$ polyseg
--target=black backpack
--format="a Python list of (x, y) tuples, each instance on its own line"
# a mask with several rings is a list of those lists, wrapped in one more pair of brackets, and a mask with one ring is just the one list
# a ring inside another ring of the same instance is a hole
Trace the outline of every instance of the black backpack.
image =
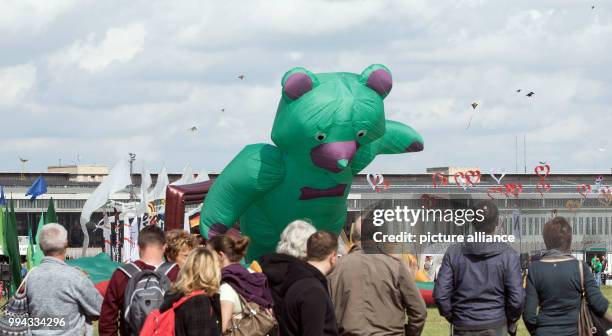
[(132, 262), (118, 268), (125, 273), (129, 279), (126, 289), (124, 299), (124, 319), (131, 335), (138, 335), (147, 317), (151, 311), (160, 308), (164, 298), (164, 294), (170, 289), (171, 283), (167, 275), (175, 265), (174, 263), (165, 262), (155, 270), (142, 270), (139, 266)]

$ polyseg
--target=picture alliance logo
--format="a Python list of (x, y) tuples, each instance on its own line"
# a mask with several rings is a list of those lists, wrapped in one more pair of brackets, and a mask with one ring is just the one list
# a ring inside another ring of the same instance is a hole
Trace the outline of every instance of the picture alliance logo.
[(393, 209), (374, 209), (372, 215), (373, 225), (377, 226), (381, 226), (386, 222), (407, 223), (411, 226), (415, 226), (419, 222), (424, 223), (431, 222), (451, 222), (458, 226), (462, 226), (473, 221), (482, 222), (484, 219), (484, 211), (481, 209), (476, 210), (472, 209), (427, 209), (423, 206), (418, 209), (411, 209), (406, 206), (398, 206)]

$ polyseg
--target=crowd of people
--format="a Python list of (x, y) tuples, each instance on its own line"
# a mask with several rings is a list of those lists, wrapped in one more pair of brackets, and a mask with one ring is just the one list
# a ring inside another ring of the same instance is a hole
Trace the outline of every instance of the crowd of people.
[[(533, 258), (528, 268), (526, 286), (522, 282), (520, 256), (505, 243), (464, 243), (451, 246), (446, 252), (435, 283), (434, 298), (439, 312), (451, 323), (453, 335), (512, 335), (516, 333), (518, 320), (522, 317), (526, 327), (531, 335), (583, 335), (579, 330), (579, 321), (582, 297), (586, 297), (589, 309), (597, 316), (603, 316), (608, 308), (608, 301), (601, 292), (587, 264), (577, 260), (571, 254), (572, 228), (564, 217), (554, 217), (544, 225), (543, 236), (546, 249), (539, 257)], [(484, 221), (472, 223), (475, 231), (490, 234), (495, 232), (499, 217), (497, 206), (492, 201), (480, 201), (475, 208), (484, 212)]]
[(57, 223), (43, 226), (40, 243), (45, 256), (41, 265), (31, 271), (26, 282), (31, 317), (70, 316), (69, 327), (59, 330), (33, 329), (32, 335), (92, 335), (92, 321), (98, 320), (98, 335), (138, 335), (147, 325), (147, 316), (157, 309), (159, 315), (173, 309), (175, 321), (174, 330), (176, 335), (367, 335), (385, 334), (390, 335), (421, 334), (426, 318), (426, 307), (408, 267), (401, 259), (385, 254), (364, 254), (361, 245), (360, 230), (356, 229), (351, 237), (356, 243), (344, 258), (338, 259), (338, 238), (334, 233), (316, 230), (309, 222), (299, 220), (291, 223), (282, 233), (275, 253), (263, 256), (249, 267), (243, 265), (250, 238), (231, 235), (217, 235), (205, 242), (199, 241), (184, 231), (163, 232), (158, 226), (146, 226), (138, 233), (139, 260), (121, 265), (113, 274), (103, 296), (85, 274), (64, 262), (67, 245), (67, 231)]
[[(68, 234), (60, 224), (45, 224), (40, 235), (40, 245), (45, 256), (40, 266), (33, 268), (25, 281), (31, 317), (64, 316), (70, 320), (63, 330), (33, 330), (33, 335), (92, 335), (92, 321), (97, 319), (99, 336), (138, 335), (149, 326), (148, 317), (173, 310), (175, 335), (420, 335), (426, 322), (427, 310), (409, 267), (402, 259), (386, 253), (371, 239), (374, 226), (357, 226), (350, 235), (353, 245), (345, 255), (338, 259), (338, 238), (334, 233), (316, 230), (309, 222), (299, 220), (290, 223), (282, 233), (275, 253), (265, 255), (248, 267), (244, 262), (250, 238), (233, 235), (217, 235), (203, 242), (182, 231), (164, 232), (154, 225), (144, 227), (138, 236), (140, 259), (123, 265), (114, 272), (104, 295), (99, 292), (85, 274), (64, 264)], [(600, 291), (588, 265), (571, 258), (572, 229), (563, 217), (555, 217), (544, 226), (543, 237), (548, 250), (530, 265), (526, 285), (522, 281), (519, 254), (503, 243), (461, 243), (450, 246), (444, 256), (434, 287), (434, 298), (440, 314), (450, 322), (452, 335), (512, 335), (521, 316), (532, 335), (577, 335), (579, 310), (583, 291), (594, 314), (603, 315), (609, 304)], [(498, 210), (494, 203), (484, 200), (475, 206), (485, 214), (485, 220), (472, 223), (475, 231), (493, 234), (498, 222)], [(579, 266), (585, 279), (581, 285)]]

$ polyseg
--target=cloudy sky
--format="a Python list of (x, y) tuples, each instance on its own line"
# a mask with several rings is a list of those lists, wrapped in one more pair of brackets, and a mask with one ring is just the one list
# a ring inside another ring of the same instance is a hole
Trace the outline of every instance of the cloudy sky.
[[(269, 136), (280, 93), (280, 78), (293, 66), (303, 66), (314, 72), (359, 71), (373, 63), (386, 64), (394, 74), (394, 89), (385, 101), (387, 117), (409, 124), (425, 137), (425, 151), (417, 154), (378, 157), (366, 171), (389, 173), (424, 172), (426, 167), (447, 165), (476, 166), (484, 170), (515, 171), (515, 137), (520, 141), (519, 167), (523, 168), (522, 138), (526, 137), (528, 171), (541, 160), (551, 164), (553, 172), (609, 172), (612, 165), (612, 57), (612, 3), (603, 0), (447, 1), (284, 1), (74, 1), (0, 0), (0, 171), (20, 171), (19, 157), (28, 158), (28, 171), (44, 171), (48, 165), (80, 163), (112, 164), (132, 151), (156, 173), (164, 163), (171, 172), (179, 172), (189, 162), (195, 171), (219, 172), (245, 144), (270, 141)], [(531, 90), (536, 93), (531, 99), (524, 95)], [(470, 105), (474, 101), (480, 105), (474, 111)], [(198, 132), (187, 130), (196, 125)]]

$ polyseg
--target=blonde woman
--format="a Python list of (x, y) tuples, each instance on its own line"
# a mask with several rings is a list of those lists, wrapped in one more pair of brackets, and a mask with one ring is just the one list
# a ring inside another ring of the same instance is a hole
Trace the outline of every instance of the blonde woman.
[(221, 335), (219, 291), (221, 277), (219, 261), (215, 252), (203, 247), (199, 247), (193, 250), (188, 256), (171, 290), (166, 293), (163, 304), (160, 308), (161, 313), (171, 308), (174, 303), (196, 291), (202, 290), (203, 294), (191, 297), (175, 310), (175, 336), (216, 336)]

